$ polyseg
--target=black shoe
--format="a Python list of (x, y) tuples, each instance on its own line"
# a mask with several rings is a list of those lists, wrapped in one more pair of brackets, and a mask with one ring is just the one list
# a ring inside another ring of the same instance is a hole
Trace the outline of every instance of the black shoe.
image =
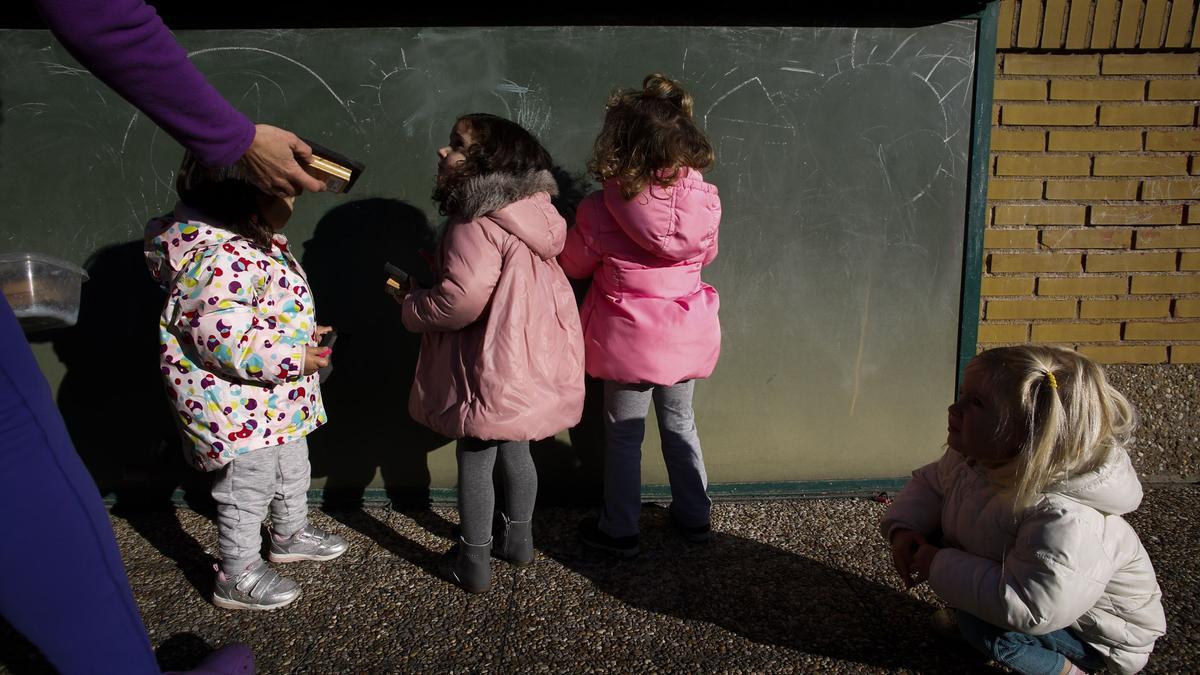
[(671, 522), (675, 529), (679, 531), (686, 540), (692, 543), (706, 543), (715, 539), (715, 534), (711, 527), (711, 523), (707, 523), (697, 526), (685, 526), (676, 518), (674, 512), (671, 512)]
[(579, 535), (584, 544), (594, 548), (601, 549), (625, 558), (635, 557), (640, 551), (638, 534), (621, 537), (613, 537), (603, 532), (599, 527), (597, 518), (586, 518), (580, 522), (578, 529)]

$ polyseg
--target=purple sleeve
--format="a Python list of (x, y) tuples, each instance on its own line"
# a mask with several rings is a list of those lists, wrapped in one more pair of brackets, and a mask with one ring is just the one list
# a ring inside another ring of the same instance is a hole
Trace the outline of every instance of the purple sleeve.
[(155, 11), (142, 0), (33, 0), (53, 33), (78, 61), (209, 166), (227, 166), (237, 161), (250, 146), (255, 134), (254, 124), (229, 104), (206, 80), (189, 60), (186, 52), (176, 41)]

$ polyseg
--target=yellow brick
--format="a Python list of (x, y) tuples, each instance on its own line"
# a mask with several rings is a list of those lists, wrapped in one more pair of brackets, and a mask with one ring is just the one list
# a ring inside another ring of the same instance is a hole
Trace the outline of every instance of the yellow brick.
[(1089, 180), (1085, 181), (1046, 181), (1046, 199), (1081, 200), (1131, 200), (1137, 198), (1138, 181), (1132, 180)]
[(1033, 325), (1031, 342), (1083, 342), (1116, 341), (1121, 339), (1119, 323), (1097, 324), (1073, 323), (1048, 323)]
[(1174, 316), (1178, 318), (1195, 318), (1200, 317), (1200, 299), (1176, 299), (1175, 306)]
[(1192, 156), (1190, 164), (1191, 164), (1190, 171), (1191, 175), (1200, 175), (1200, 157)]
[(993, 103), (992, 107), (991, 124), (993, 127), (999, 124), (999, 116), (1001, 104), (997, 103)]
[(1149, 82), (1148, 100), (1195, 100), (1200, 99), (1200, 80), (1193, 79), (1185, 80), (1153, 80)]
[(1170, 363), (1200, 363), (1200, 346), (1190, 345), (1173, 345), (1170, 349)]
[(1040, 151), (1045, 150), (1045, 131), (1022, 131), (1002, 129), (994, 129), (991, 135), (991, 147), (993, 151)]
[(1048, 229), (1042, 231), (1041, 240), (1042, 244), (1052, 249), (1073, 249), (1077, 248), (1100, 249), (1129, 249), (1132, 241), (1132, 230), (1123, 228), (1089, 228), (1087, 229)]
[(1200, 275), (1190, 274), (1182, 275), (1135, 275), (1132, 279), (1132, 294), (1143, 295), (1169, 295), (1191, 293), (1200, 293)]
[[(1088, 176), (1091, 164), (1091, 158), (1084, 156), (1015, 155), (997, 157), (996, 172), (997, 176)], [(1181, 168), (1186, 164), (1186, 158), (1166, 158), (1173, 160), (1178, 160)], [(1140, 173), (1138, 174), (1110, 174), (1113, 175), (1153, 175)], [(1177, 172), (1183, 173), (1185, 169)]]
[[(1142, 157), (1120, 156), (1097, 156), (1095, 162), (1094, 174), (1098, 176), (1143, 176), (1166, 175), (1183, 175), (1187, 173), (1187, 157)], [(1035, 175), (1030, 172), (1023, 175)]]
[(1047, 97), (1047, 80), (1021, 80), (997, 79), (994, 84), (993, 100), (1031, 100), (1044, 101)]
[(1096, 105), (1067, 104), (1063, 105), (1035, 104), (1007, 104), (1002, 106), (1001, 121), (1004, 125), (1045, 125), (1068, 126), (1090, 126), (1096, 123)]
[(982, 343), (1025, 343), (1028, 339), (1029, 325), (1024, 323), (1018, 324), (1005, 324), (981, 323), (978, 328), (977, 342)]
[(1022, 199), (1040, 199), (1042, 194), (1042, 182), (1035, 180), (1015, 180), (991, 179), (988, 185), (988, 200)]
[(1042, 49), (1056, 49), (1062, 47), (1062, 33), (1064, 24), (1066, 5), (1066, 0), (1047, 0), (1042, 24), (1041, 45)]
[(1005, 205), (996, 207), (994, 219), (995, 224), (1002, 225), (1034, 224), (1043, 225), (1083, 224), (1085, 215), (1086, 207), (1078, 205)]
[[(1099, 123), (1103, 126), (1147, 126), (1192, 125), (1195, 117), (1195, 107), (1188, 105), (1101, 105)], [(1028, 124), (1037, 124), (1036, 121)]]
[(1200, 150), (1200, 131), (1162, 131), (1152, 130), (1147, 132), (1146, 149), (1152, 151), (1173, 151)]
[[(999, 7), (999, 11), (997, 19), (997, 49), (1006, 49), (1012, 46), (1015, 9), (1016, 5), (1015, 0), (1002, 0)], [(1001, 64), (997, 62), (997, 70), (999, 71)], [(998, 54), (998, 60), (1004, 54)]]
[(1004, 73), (1010, 75), (1095, 75), (1099, 74), (1100, 59), (1098, 55), (1089, 54), (1083, 55), (1044, 55), (1022, 54), (1006, 54), (1004, 64)]
[(1149, 200), (1158, 200), (1162, 199), (1173, 200), (1187, 200), (1200, 199), (1200, 180), (1160, 180), (1142, 181), (1142, 199)]
[(1108, 364), (1130, 363), (1135, 364), (1143, 364), (1164, 363), (1167, 359), (1167, 346), (1080, 346), (1078, 351), (1090, 359), (1099, 363)]
[(1173, 2), (1164, 47), (1187, 47), (1192, 25), (1192, 14), (1194, 10), (1193, 2)]
[(1200, 322), (1131, 322), (1126, 325), (1125, 340), (1200, 340)]
[(1076, 300), (988, 300), (986, 304), (986, 314), (988, 320), (1003, 319), (1036, 319), (1075, 318)]
[(1200, 64), (1200, 55), (1193, 53), (1188, 54), (1106, 54), (1103, 58), (1101, 73), (1105, 75), (1162, 74), (1195, 75)]
[(1115, 272), (1138, 271), (1148, 272), (1159, 271), (1176, 271), (1176, 253), (1143, 253), (1089, 254), (1086, 260), (1086, 272)]
[(1140, 41), (1138, 46), (1144, 49), (1156, 49), (1162, 47), (1162, 36), (1165, 23), (1168, 0), (1147, 0)]
[(1192, 204), (1187, 207), (1187, 224), (1200, 224), (1200, 205)]
[(1200, 227), (1185, 227), (1183, 228), (1157, 228), (1141, 229), (1137, 230), (1136, 248), (1140, 249), (1161, 248), (1177, 249), (1184, 248), (1200, 248)]
[(1096, 0), (1091, 42), (1089, 46), (1093, 49), (1106, 49), (1113, 46), (1113, 40), (1116, 29), (1116, 0)]
[(1052, 80), (1050, 84), (1050, 100), (1119, 100), (1140, 101), (1144, 99), (1145, 85), (1144, 81), (1128, 80)]
[(1096, 205), (1091, 208), (1090, 223), (1094, 225), (1122, 225), (1165, 224), (1172, 225), (1181, 223), (1183, 216), (1183, 205), (1142, 205), (1132, 206), (1110, 205)]
[(1137, 36), (1140, 23), (1140, 13), (1142, 2), (1122, 1), (1118, 25), (1118, 30), (1115, 45), (1119, 49), (1129, 49), (1136, 46)]
[(1104, 150), (1113, 151), (1142, 150), (1142, 131), (1064, 131), (1054, 130), (1049, 133), (1049, 150), (1056, 151)]
[(1018, 19), (1017, 38), (1017, 46), (1025, 48), (1039, 46), (1039, 39), (1038, 24), (1041, 17), (1041, 0), (1027, 0), (1022, 3)]
[(1042, 296), (1083, 296), (1124, 295), (1128, 286), (1128, 276), (1072, 276), (1070, 277), (1039, 277), (1037, 287), (1037, 295)]
[(1088, 26), (1090, 18), (1091, 2), (1072, 2), (1070, 12), (1065, 47), (1069, 49), (1082, 49), (1088, 47), (1087, 38)]
[(1015, 248), (1030, 249), (1037, 248), (1038, 237), (1036, 229), (1023, 230), (1003, 229), (987, 229), (984, 234), (984, 241), (985, 249), (1011, 249)]
[(1180, 262), (1179, 267), (1180, 271), (1200, 271), (1200, 253), (1185, 252), (1180, 255)]
[(1034, 292), (1034, 277), (1006, 277), (986, 276), (981, 281), (981, 296), (997, 296), (1030, 295)]
[(1002, 254), (994, 253), (989, 255), (990, 259), (990, 266), (989, 271), (993, 273), (1010, 272), (1071, 272), (1076, 273), (1082, 271), (1082, 254), (1053, 254), (1049, 253), (1035, 254)]
[(1092, 319), (1111, 318), (1168, 318), (1170, 310), (1170, 300), (1082, 300), (1080, 317)]

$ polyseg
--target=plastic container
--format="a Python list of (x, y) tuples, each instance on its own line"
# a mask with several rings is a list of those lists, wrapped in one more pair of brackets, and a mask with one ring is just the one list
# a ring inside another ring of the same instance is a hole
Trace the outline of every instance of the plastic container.
[(87, 280), (88, 276), (84, 270), (75, 264), (53, 257), (37, 253), (0, 253), (0, 288), (25, 331), (35, 331), (74, 325), (78, 317), (82, 282)]

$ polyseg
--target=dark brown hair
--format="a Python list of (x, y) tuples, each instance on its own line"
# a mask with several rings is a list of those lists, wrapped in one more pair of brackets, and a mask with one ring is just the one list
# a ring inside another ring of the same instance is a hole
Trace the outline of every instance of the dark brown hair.
[(216, 219), (211, 225), (223, 227), (248, 240), (257, 247), (268, 252), (272, 249), (273, 229), (261, 212), (261, 199), (264, 194), (250, 179), (244, 167), (240, 162), (228, 167), (213, 168), (202, 165), (191, 152), (186, 151), (175, 181), (176, 191), (182, 203)]
[(603, 128), (596, 139), (588, 169), (601, 183), (614, 178), (619, 182), (622, 195), (626, 200), (632, 199), (649, 185), (668, 187), (674, 184), (684, 167), (703, 170), (712, 165), (715, 156), (711, 144), (692, 118), (693, 99), (679, 83), (657, 73), (645, 77), (641, 89), (617, 90), (609, 97)]
[(530, 132), (512, 121), (486, 113), (474, 113), (460, 117), (455, 123), (455, 128), (462, 121), (470, 132), (472, 144), (464, 150), (465, 161), (445, 174), (439, 174), (432, 198), (438, 204), (440, 213), (451, 217), (459, 215), (464, 198), (462, 188), (467, 179), (481, 175), (496, 173), (522, 175), (551, 168), (552, 160), (548, 152)]

